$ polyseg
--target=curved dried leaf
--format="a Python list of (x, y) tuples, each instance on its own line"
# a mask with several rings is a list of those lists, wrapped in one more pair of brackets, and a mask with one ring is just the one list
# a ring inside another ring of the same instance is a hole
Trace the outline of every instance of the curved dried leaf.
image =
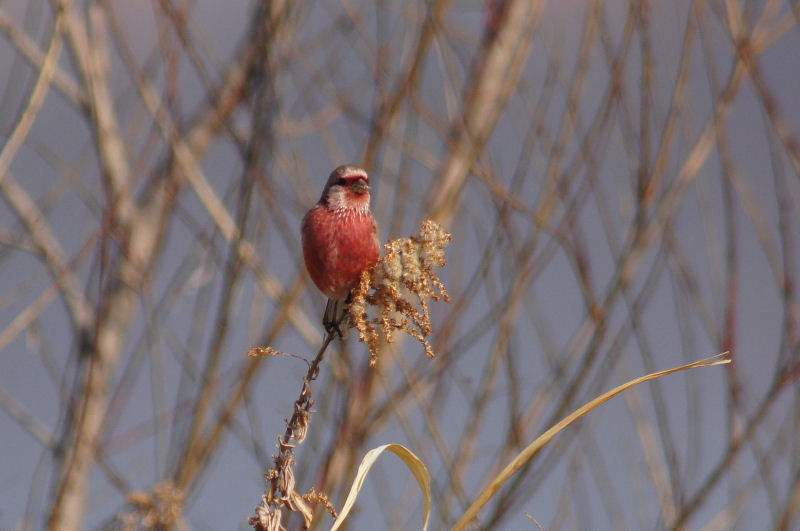
[(537, 438), (503, 469), (481, 493), (474, 503), (470, 506), (453, 528), (454, 531), (463, 529), (478, 513), (508, 479), (533, 457), (562, 430), (608, 400), (630, 388), (642, 383), (673, 373), (689, 369), (725, 364), (730, 363), (729, 351), (708, 358), (675, 368), (649, 374), (627, 382), (601, 395), (573, 412)]
[(369, 471), (379, 456), (386, 450), (393, 452), (402, 459), (414, 476), (423, 492), (425, 511), (423, 527), (423, 531), (427, 529), (430, 515), (431, 503), (431, 497), (430, 476), (424, 463), (412, 452), (402, 445), (393, 443), (377, 447), (369, 451), (362, 460), (350, 490), (338, 517), (330, 531), (336, 531), (342, 525), (353, 506), (366, 478)]

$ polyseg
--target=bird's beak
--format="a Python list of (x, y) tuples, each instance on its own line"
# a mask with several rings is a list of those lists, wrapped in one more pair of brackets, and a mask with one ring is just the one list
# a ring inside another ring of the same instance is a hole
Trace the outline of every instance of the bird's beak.
[(351, 186), (351, 190), (355, 193), (360, 195), (364, 193), (369, 191), (370, 188), (366, 180), (362, 178), (357, 178)]

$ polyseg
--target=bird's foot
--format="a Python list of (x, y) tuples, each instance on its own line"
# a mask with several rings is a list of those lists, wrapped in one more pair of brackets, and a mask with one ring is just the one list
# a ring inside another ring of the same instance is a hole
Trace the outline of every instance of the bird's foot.
[(327, 335), (330, 335), (335, 332), (339, 337), (341, 339), (345, 338), (343, 332), (340, 327), (340, 323), (324, 322), (323, 321), (323, 325)]

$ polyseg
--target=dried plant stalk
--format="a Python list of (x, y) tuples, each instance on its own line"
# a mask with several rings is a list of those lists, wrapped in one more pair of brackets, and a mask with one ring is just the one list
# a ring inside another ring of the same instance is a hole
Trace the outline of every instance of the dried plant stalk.
[[(360, 340), (368, 345), (371, 367), (376, 363), (380, 335), (389, 343), (395, 330), (402, 330), (422, 343), (427, 354), (432, 358), (434, 354), (427, 338), (432, 332), (428, 303), (429, 299), (450, 300), (446, 288), (434, 272), (435, 268), (445, 265), (445, 247), (453, 237), (432, 220), (425, 220), (415, 236), (390, 241), (385, 245), (386, 253), (374, 266), (363, 273), (359, 285), (354, 291), (349, 309), (350, 325), (358, 329)], [(266, 473), (267, 490), (249, 523), (257, 530), (281, 531), (283, 509), (302, 514), (306, 528), (311, 525), (313, 513), (310, 504), (321, 503), (336, 519), (337, 513), (325, 495), (312, 489), (302, 496), (295, 491), (294, 466), (294, 449), (305, 440), (314, 403), (310, 384), (317, 376), (324, 352), (337, 333), (333, 331), (327, 335), (320, 350), (308, 369), (300, 395), (294, 405), (294, 412), (283, 435), (278, 437), (278, 454), (274, 456), (274, 467)], [(296, 356), (278, 351), (271, 347), (255, 347), (248, 352), (249, 357), (280, 355)], [(368, 316), (368, 306), (375, 307), (378, 315), (370, 320)], [(418, 298), (420, 310), (409, 297), (412, 293)]]
[[(311, 525), (313, 512), (310, 504), (321, 503), (336, 518), (336, 511), (325, 494), (316, 492), (313, 488), (306, 494), (298, 494), (295, 490), (295, 483), (293, 467), (295, 463), (294, 449), (305, 440), (314, 403), (310, 383), (317, 377), (321, 361), (328, 346), (336, 335), (329, 333), (322, 346), (307, 371), (299, 398), (295, 402), (293, 415), (287, 422), (287, 427), (283, 435), (278, 437), (278, 454), (273, 456), (274, 466), (265, 475), (267, 490), (262, 497), (262, 503), (256, 507), (256, 515), (249, 519), (249, 523), (258, 531), (278, 531), (282, 529), (282, 510), (286, 509), (292, 512), (299, 512), (303, 517), (306, 529)], [(249, 356), (271, 355), (279, 352), (270, 347), (264, 348), (258, 347), (250, 351)]]

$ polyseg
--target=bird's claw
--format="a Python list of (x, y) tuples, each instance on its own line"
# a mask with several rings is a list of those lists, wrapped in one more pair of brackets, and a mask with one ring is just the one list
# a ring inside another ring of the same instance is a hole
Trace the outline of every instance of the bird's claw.
[(324, 327), (327, 335), (330, 335), (335, 332), (339, 337), (341, 339), (343, 339), (343, 333), (340, 327), (340, 323), (336, 322), (323, 322)]

